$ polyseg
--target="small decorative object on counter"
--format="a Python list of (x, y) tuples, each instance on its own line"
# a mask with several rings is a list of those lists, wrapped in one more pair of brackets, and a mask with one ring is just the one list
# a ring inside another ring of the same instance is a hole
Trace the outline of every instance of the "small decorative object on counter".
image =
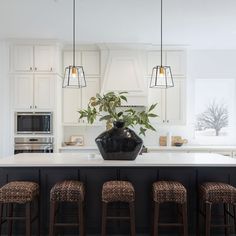
[(69, 142), (65, 142), (64, 141), (65, 145), (72, 146), (83, 146), (84, 144), (84, 137), (81, 135), (73, 135), (70, 137), (70, 141)]
[(98, 94), (94, 97), (91, 98), (87, 109), (79, 111), (80, 119), (86, 118), (88, 122), (92, 124), (97, 118), (99, 115), (100, 117), (99, 121), (106, 121), (106, 126), (107, 130), (98, 136), (95, 140), (100, 152), (102, 156), (105, 160), (134, 160), (137, 156), (142, 148), (143, 142), (141, 138), (132, 130), (127, 127), (139, 126), (139, 134), (144, 135), (148, 129), (149, 130), (156, 131), (154, 127), (151, 124), (149, 119), (157, 117), (157, 115), (153, 113), (153, 111), (157, 104), (151, 105), (149, 109), (141, 111), (137, 111), (131, 108), (121, 108), (122, 101), (127, 102), (127, 99), (125, 95), (128, 92), (113, 93), (115, 92), (110, 92), (103, 95)]
[(182, 146), (184, 144), (188, 143), (188, 140), (186, 139), (182, 139), (182, 137), (180, 136), (171, 136), (171, 145), (167, 145), (167, 143), (168, 137), (166, 136), (160, 136), (159, 138), (159, 142), (160, 146)]

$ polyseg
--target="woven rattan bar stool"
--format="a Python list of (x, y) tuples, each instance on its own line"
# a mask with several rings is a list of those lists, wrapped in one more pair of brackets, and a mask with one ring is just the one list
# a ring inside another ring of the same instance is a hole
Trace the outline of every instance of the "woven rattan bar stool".
[[(130, 226), (131, 236), (135, 236), (136, 235), (135, 230), (135, 209), (134, 205), (135, 197), (135, 191), (133, 186), (130, 182), (126, 181), (108, 181), (103, 184), (102, 193), (102, 236), (106, 236), (106, 232), (107, 220), (130, 220)], [(109, 216), (107, 215), (108, 205), (109, 203), (113, 203), (115, 202), (121, 202), (128, 203), (129, 207), (129, 216)]]
[[(159, 181), (154, 183), (153, 184), (153, 197), (154, 205), (153, 226), (153, 236), (158, 236), (159, 234), (159, 227), (182, 227), (183, 231), (182, 231), (184, 236), (188, 236), (187, 214), (187, 193), (186, 189), (181, 183), (173, 181)], [(181, 217), (181, 222), (173, 223), (161, 223), (159, 222), (160, 216), (159, 207), (160, 209), (160, 204), (164, 203), (168, 203), (172, 202), (178, 204), (178, 214), (183, 217)]]
[[(221, 227), (225, 228), (225, 235), (227, 236), (231, 235), (229, 233), (230, 227), (235, 227), (235, 234), (236, 232), (236, 188), (230, 185), (225, 183), (213, 182), (208, 182), (201, 184), (199, 188), (199, 199), (200, 197), (199, 212), (198, 229), (199, 231), (200, 223), (200, 217), (203, 216), (205, 221), (205, 234), (206, 236), (210, 236), (212, 227)], [(212, 215), (211, 213), (213, 204), (223, 204), (224, 208), (224, 224), (221, 225), (217, 224), (218, 225), (211, 224)], [(234, 224), (230, 224), (230, 218), (234, 219)], [(233, 208), (233, 214), (230, 210), (230, 206), (234, 207)]]
[[(13, 220), (25, 220), (26, 229), (24, 234), (27, 236), (31, 236), (31, 227), (33, 222), (37, 219), (38, 227), (37, 235), (40, 236), (40, 213), (39, 190), (39, 186), (36, 182), (20, 181), (14, 181), (8, 183), (1, 188), (0, 189), (0, 235), (2, 235), (1, 228), (3, 223), (8, 222), (8, 235), (12, 235), (12, 230)], [(25, 216), (17, 216), (17, 217), (13, 215), (14, 211), (14, 205), (19, 204), (25, 205)], [(37, 203), (37, 212), (33, 218), (31, 212), (32, 210), (32, 204), (35, 200)], [(6, 207), (6, 216), (3, 216), (4, 207)]]
[[(74, 180), (66, 180), (55, 184), (51, 190), (50, 195), (50, 217), (49, 236), (54, 236), (55, 234), (55, 229), (58, 227), (79, 227), (79, 234), (80, 236), (84, 236), (84, 206), (85, 190), (84, 185), (82, 182)], [(77, 204), (78, 208), (78, 223), (60, 223), (56, 222), (56, 219), (58, 204), (64, 202), (68, 202)]]

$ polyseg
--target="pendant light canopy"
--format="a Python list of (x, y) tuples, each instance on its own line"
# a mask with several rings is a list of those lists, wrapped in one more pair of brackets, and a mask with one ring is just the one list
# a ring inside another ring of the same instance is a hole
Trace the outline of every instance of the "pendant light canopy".
[(162, 31), (163, 25), (163, 0), (161, 0), (161, 64), (153, 68), (151, 78), (150, 84), (150, 88), (162, 88), (166, 89), (167, 88), (174, 87), (173, 76), (172, 77), (171, 67), (169, 66), (163, 66), (163, 48), (162, 41), (163, 35)]
[(82, 66), (76, 66), (75, 55), (76, 54), (75, 47), (75, 11), (76, 7), (75, 6), (75, 1), (77, 0), (73, 0), (73, 65), (69, 65), (69, 66), (65, 68), (65, 71), (63, 83), (63, 88), (79, 88), (86, 87), (86, 83), (84, 71)]

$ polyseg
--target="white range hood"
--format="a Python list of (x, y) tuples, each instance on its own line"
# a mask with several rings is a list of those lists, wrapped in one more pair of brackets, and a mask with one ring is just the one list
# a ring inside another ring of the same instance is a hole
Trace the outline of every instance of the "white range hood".
[(147, 106), (147, 81), (145, 81), (144, 66), (144, 62), (145, 56), (144, 51), (131, 49), (127, 48), (119, 48), (109, 47), (101, 50), (101, 59), (103, 71), (103, 77), (101, 91), (103, 93), (111, 91), (118, 92), (127, 91), (128, 104), (127, 102), (122, 105), (133, 106)]

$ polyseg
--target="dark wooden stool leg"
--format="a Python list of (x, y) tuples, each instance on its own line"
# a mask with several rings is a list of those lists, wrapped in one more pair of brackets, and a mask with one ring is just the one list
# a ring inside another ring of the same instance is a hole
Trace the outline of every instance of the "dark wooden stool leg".
[(234, 222), (234, 232), (236, 235), (236, 204), (234, 204), (233, 207), (233, 212), (234, 220), (233, 218)]
[(81, 202), (80, 201), (78, 205), (79, 213), (79, 236), (84, 236), (84, 202), (82, 201)]
[(51, 201), (50, 204), (50, 217), (49, 232), (49, 236), (54, 236), (55, 232), (55, 226), (54, 228), (55, 221), (56, 207), (56, 203), (55, 201)]
[(187, 203), (185, 203), (181, 205), (182, 209), (182, 215), (183, 229), (183, 236), (187, 236), (188, 235), (188, 231), (187, 216)]
[(2, 222), (3, 208), (3, 203), (0, 203), (0, 234), (1, 236)]
[[(229, 204), (226, 204), (225, 202), (224, 207), (224, 223), (225, 225), (229, 225), (230, 221), (229, 223), (229, 214), (228, 215), (227, 210), (229, 212)], [(225, 236), (229, 236), (229, 227), (225, 227)]]
[(25, 206), (26, 210), (26, 236), (31, 236), (31, 204), (30, 202), (25, 204), (27, 205)]
[(205, 205), (205, 236), (210, 236), (211, 228), (211, 208), (212, 204), (208, 202), (206, 202)]
[(153, 224), (153, 236), (158, 236), (158, 232), (159, 216), (159, 204), (156, 202), (154, 202), (154, 209)]
[[(183, 224), (183, 219), (182, 208), (182, 204), (177, 204), (177, 211), (178, 219), (178, 223)], [(183, 234), (183, 227), (179, 227), (180, 231), (180, 235), (182, 236)]]
[[(12, 219), (8, 219), (8, 236), (12, 236), (12, 230), (13, 220)], [(13, 204), (12, 203), (8, 203), (8, 217), (13, 217)]]
[(104, 236), (106, 236), (106, 229), (107, 215), (107, 204), (108, 203), (104, 202), (102, 204), (102, 231), (101, 235)]
[(130, 202), (129, 204), (130, 216), (130, 222), (131, 232), (131, 236), (135, 236), (136, 235), (135, 224), (135, 209), (134, 202)]
[(40, 236), (40, 232), (41, 224), (40, 220), (41, 216), (40, 217), (41, 213), (40, 209), (41, 211), (40, 206), (41, 208), (40, 203), (40, 198), (38, 195), (37, 200), (37, 218), (38, 216), (37, 223), (37, 228), (38, 226), (37, 231), (37, 235)]

